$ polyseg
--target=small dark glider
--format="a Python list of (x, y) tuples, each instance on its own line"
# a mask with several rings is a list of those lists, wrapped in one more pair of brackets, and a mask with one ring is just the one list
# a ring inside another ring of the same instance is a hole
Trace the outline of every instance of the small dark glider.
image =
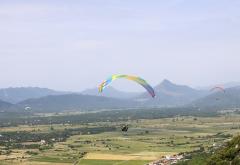
[(121, 128), (122, 132), (127, 132), (128, 130), (128, 125), (126, 125)]

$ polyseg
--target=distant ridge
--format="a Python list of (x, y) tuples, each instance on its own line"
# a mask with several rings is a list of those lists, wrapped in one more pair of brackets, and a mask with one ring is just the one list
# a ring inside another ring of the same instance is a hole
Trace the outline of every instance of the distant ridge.
[(98, 88), (94, 88), (85, 90), (80, 93), (90, 95), (97, 96), (102, 96), (116, 98), (126, 99), (133, 98), (140, 94), (141, 93), (133, 92), (126, 92), (120, 91), (110, 86), (108, 86), (105, 90), (104, 88), (104, 92), (100, 93), (98, 92)]
[(206, 95), (207, 94), (206, 91), (202, 90), (197, 90), (192, 88), (185, 85), (179, 85), (175, 84), (170, 81), (166, 79), (165, 78), (160, 84), (155, 87), (154, 88), (156, 95), (157, 96), (153, 99), (148, 96), (148, 93), (145, 93), (137, 97), (136, 100), (139, 100), (143, 102), (143, 104), (149, 105), (162, 106), (178, 106), (183, 105), (197, 99), (202, 97)]
[(37, 98), (42, 97), (49, 95), (55, 95), (66, 94), (70, 92), (64, 92), (52, 90), (47, 88), (31, 87), (16, 87), (14, 88), (6, 88), (0, 89), (0, 100), (1, 100), (12, 103), (17, 103), (27, 99), (33, 98)]
[(23, 110), (26, 107), (30, 107), (32, 112), (52, 112), (71, 111), (82, 111), (87, 109), (112, 108), (131, 107), (136, 106), (136, 102), (118, 99), (105, 97), (76, 94), (66, 94), (64, 95), (52, 95), (39, 98), (25, 100), (15, 105), (15, 107), (19, 108)]
[(220, 92), (222, 91), (216, 92), (209, 92), (207, 96), (203, 98), (201, 98), (192, 102), (191, 104), (200, 108), (207, 108), (216, 109), (233, 108), (240, 108), (240, 86), (236, 86), (238, 87), (225, 88), (226, 93)]
[(1, 111), (8, 108), (12, 106), (12, 104), (4, 101), (0, 100), (0, 109)]
[(219, 83), (212, 85), (208, 86), (196, 87), (196, 89), (205, 90), (209, 90), (213, 88), (215, 86), (221, 86), (225, 88), (230, 88), (240, 86), (240, 82), (228, 82), (226, 83)]

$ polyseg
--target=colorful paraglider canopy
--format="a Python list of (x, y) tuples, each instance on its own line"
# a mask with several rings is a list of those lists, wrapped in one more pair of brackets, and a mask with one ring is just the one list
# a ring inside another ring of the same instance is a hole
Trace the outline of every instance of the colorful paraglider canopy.
[(224, 93), (226, 93), (225, 89), (223, 89), (225, 88), (220, 86), (216, 86), (214, 87), (210, 90), (211, 92), (216, 91), (220, 91)]
[(98, 88), (99, 92), (102, 92), (105, 87), (107, 86), (113, 81), (120, 78), (123, 78), (137, 82), (139, 84), (147, 90), (149, 94), (153, 97), (155, 97), (155, 93), (153, 88), (143, 79), (139, 77), (135, 76), (125, 75), (113, 75), (110, 77), (102, 83), (100, 84)]

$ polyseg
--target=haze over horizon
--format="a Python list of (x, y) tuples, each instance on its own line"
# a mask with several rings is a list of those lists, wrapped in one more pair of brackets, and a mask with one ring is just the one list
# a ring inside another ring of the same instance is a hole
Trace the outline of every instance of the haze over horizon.
[[(240, 50), (240, 2), (235, 0), (205, 0), (201, 1), (179, 0), (160, 1), (156, 0), (148, 1), (139, 0), (125, 1), (117, 0), (113, 1), (107, 0), (99, 1), (95, 0), (85, 1), (38, 1), (10, 1), (2, 0), (0, 4), (0, 63), (1, 75), (0, 88), (24, 86), (35, 86), (70, 91), (81, 91), (85, 89), (94, 87), (113, 74), (131, 74), (141, 76), (154, 86), (164, 79), (168, 79), (174, 83), (188, 85), (193, 87), (200, 86), (205, 86), (222, 83), (236, 81), (240, 82), (239, 72)], [(118, 90), (143, 91), (143, 89), (134, 83), (121, 80), (113, 84)]]

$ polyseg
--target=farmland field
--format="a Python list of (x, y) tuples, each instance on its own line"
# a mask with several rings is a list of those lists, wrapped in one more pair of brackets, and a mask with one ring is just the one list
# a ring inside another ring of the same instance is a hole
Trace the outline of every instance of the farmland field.
[[(16, 127), (5, 127), (1, 128), (0, 134), (15, 132), (36, 133), (43, 133), (47, 134), (72, 129), (73, 133), (64, 140), (51, 139), (55, 142), (50, 144), (41, 144), (40, 140), (33, 142), (22, 142), (21, 144), (25, 146), (30, 145), (37, 144), (39, 147), (25, 148), (15, 148), (10, 145), (8, 147), (1, 145), (0, 165), (11, 164), (20, 165), (51, 165), (55, 164), (66, 165), (74, 164), (89, 165), (142, 165), (158, 159), (165, 155), (173, 155), (182, 152), (197, 150), (201, 147), (205, 148), (222, 143), (238, 133), (240, 125), (240, 119), (238, 115), (229, 116), (207, 117), (187, 117), (183, 116), (179, 117), (156, 119), (149, 119), (129, 120), (125, 122), (100, 122), (84, 124), (72, 124), (32, 125), (20, 125)], [(95, 133), (91, 133), (92, 128), (113, 127), (117, 129), (110, 131), (102, 131)], [(122, 124), (129, 124), (129, 131), (123, 134), (120, 129)], [(89, 129), (90, 131), (86, 133), (75, 133), (80, 129)]]

